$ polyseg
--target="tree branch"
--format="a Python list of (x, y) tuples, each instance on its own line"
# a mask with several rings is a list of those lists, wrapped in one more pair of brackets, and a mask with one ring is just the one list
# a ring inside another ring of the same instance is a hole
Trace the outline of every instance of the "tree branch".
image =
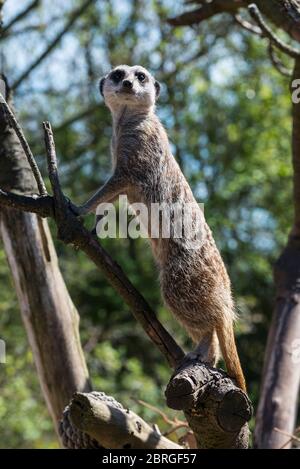
[(38, 187), (40, 195), (45, 196), (47, 192), (44, 182), (36, 162), (21, 127), (18, 123), (13, 113), (9, 107), (4, 97), (0, 91), (0, 105), (4, 108), (9, 122), (12, 127), (16, 133), (26, 156), (32, 171)]
[[(300, 4), (299, 0), (256, 0), (256, 3), (260, 11), (278, 27), (280, 27), (290, 35), (294, 39), (300, 42)], [(203, 6), (196, 10), (187, 11), (183, 14), (169, 20), (169, 23), (174, 26), (192, 25), (200, 22), (203, 20), (222, 13), (236, 14), (239, 9), (246, 7), (254, 2), (252, 0), (197, 0), (193, 1), (186, 1), (187, 4), (200, 4)], [(205, 11), (200, 12), (204, 8)]]
[(257, 35), (261, 37), (263, 36), (263, 33), (261, 29), (244, 19), (239, 15), (237, 13), (234, 17), (235, 22), (244, 29), (253, 34)]
[(248, 8), (249, 13), (259, 26), (263, 32), (263, 35), (269, 39), (275, 47), (276, 47), (280, 50), (288, 55), (293, 58), (297, 58), (300, 57), (300, 51), (285, 43), (277, 36), (273, 32), (266, 23), (263, 18), (256, 4), (251, 4)]
[(26, 17), (32, 10), (36, 8), (41, 4), (41, 0), (33, 0), (29, 5), (14, 17), (11, 20), (4, 28), (2, 28), (1, 34), (2, 36), (6, 35), (10, 28), (18, 22)]
[(285, 66), (278, 57), (275, 52), (273, 45), (274, 44), (270, 41), (269, 43), (268, 50), (271, 61), (273, 65), (279, 73), (283, 74), (282, 75), (290, 78), (291, 77), (293, 73), (292, 70), (289, 69), (285, 67)]
[[(70, 404), (65, 411), (60, 427), (60, 432), (65, 447), (70, 448), (82, 448), (84, 443), (84, 447), (89, 448), (102, 447), (112, 449), (158, 449), (162, 450), (167, 449), (182, 449), (182, 447), (163, 436), (154, 429), (135, 413), (125, 408), (113, 398), (97, 391), (91, 393), (76, 393), (73, 398)], [(89, 440), (85, 439), (88, 434)], [(79, 438), (82, 441), (78, 444)]]
[(12, 85), (12, 89), (16, 89), (30, 74), (52, 51), (54, 49), (66, 32), (68, 32), (73, 25), (77, 20), (93, 2), (93, 0), (86, 0), (80, 7), (72, 12), (70, 16), (69, 20), (66, 24), (53, 40), (49, 44), (44, 51), (40, 54), (38, 58), (32, 62), (29, 66), (21, 75)]
[(27, 212), (35, 213), (43, 217), (53, 217), (54, 211), (53, 199), (51, 196), (47, 195), (39, 197), (27, 196), (9, 192), (4, 191), (0, 189), (0, 206), (21, 210)]
[(176, 17), (168, 19), (168, 23), (173, 26), (193, 25), (199, 23), (204, 20), (223, 12), (234, 14), (242, 4), (239, 0), (235, 1), (229, 2), (225, 0), (212, 1), (207, 3), (203, 0), (195, 3), (201, 3), (201, 7), (191, 11), (188, 11)]
[(230, 378), (224, 372), (200, 363), (196, 354), (189, 354), (175, 372), (171, 378), (166, 390), (167, 405), (171, 408), (177, 410), (183, 410), (190, 427), (193, 431), (197, 441), (198, 448), (248, 448), (249, 431), (247, 423), (251, 418), (253, 412), (250, 400), (242, 390), (235, 386)]
[[(274, 48), (274, 42), (269, 39), (268, 50), (269, 56), (272, 63), (276, 70), (284, 76), (288, 77), (292, 77), (292, 71), (285, 67), (285, 66), (276, 54)], [(234, 18), (235, 22), (247, 31), (260, 37), (264, 37), (264, 33), (262, 29), (257, 27), (251, 23), (245, 20), (239, 15), (235, 15)]]

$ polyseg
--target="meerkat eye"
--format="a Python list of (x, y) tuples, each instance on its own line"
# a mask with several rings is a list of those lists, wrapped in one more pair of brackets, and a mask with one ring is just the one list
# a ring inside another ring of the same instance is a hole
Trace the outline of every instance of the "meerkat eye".
[(138, 79), (141, 83), (145, 81), (146, 77), (146, 75), (144, 73), (140, 72), (139, 71), (136, 75)]
[(116, 83), (120, 81), (125, 75), (125, 72), (122, 70), (116, 70), (111, 73), (110, 78)]

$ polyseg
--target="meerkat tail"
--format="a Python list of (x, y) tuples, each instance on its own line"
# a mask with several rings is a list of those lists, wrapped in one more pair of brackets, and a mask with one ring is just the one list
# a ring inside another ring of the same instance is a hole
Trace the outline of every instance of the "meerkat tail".
[(221, 324), (216, 327), (216, 330), (222, 355), (226, 365), (227, 371), (229, 376), (233, 377), (236, 381), (239, 387), (246, 392), (246, 385), (244, 376), (240, 362), (236, 346), (234, 335), (233, 323), (231, 318), (224, 316)]

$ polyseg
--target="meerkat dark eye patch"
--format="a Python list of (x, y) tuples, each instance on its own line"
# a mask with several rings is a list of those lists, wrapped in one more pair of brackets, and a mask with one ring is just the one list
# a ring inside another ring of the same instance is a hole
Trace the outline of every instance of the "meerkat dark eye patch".
[(116, 83), (117, 83), (124, 78), (125, 74), (125, 71), (120, 69), (113, 71), (110, 75), (110, 79)]
[(136, 75), (138, 79), (141, 83), (145, 81), (146, 77), (146, 75), (142, 72), (137, 72)]

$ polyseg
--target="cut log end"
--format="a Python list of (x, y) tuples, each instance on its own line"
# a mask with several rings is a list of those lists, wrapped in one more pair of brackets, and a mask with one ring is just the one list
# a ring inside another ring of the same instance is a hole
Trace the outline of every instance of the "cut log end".
[(249, 433), (247, 422), (252, 418), (252, 405), (247, 395), (235, 385), (225, 372), (210, 367), (194, 358), (186, 357), (171, 378), (165, 393), (168, 407), (184, 411), (189, 424), (201, 448), (210, 448), (217, 443), (215, 447), (244, 448), (248, 446)]

